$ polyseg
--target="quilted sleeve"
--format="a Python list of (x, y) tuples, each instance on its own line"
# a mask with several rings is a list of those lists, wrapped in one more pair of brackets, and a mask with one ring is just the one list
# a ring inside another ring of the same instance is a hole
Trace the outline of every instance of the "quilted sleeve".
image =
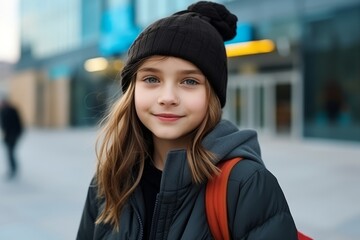
[(228, 211), (229, 223), (232, 239), (263, 240), (287, 239), (288, 240), (297, 239), (297, 232), (295, 224), (290, 212), (287, 202), (276, 178), (263, 166), (250, 161), (240, 161), (234, 168), (229, 179), (228, 190)]
[(80, 224), (77, 235), (77, 240), (84, 240), (93, 239), (94, 237), (95, 223), (97, 216), (98, 212), (96, 198), (96, 188), (94, 184), (94, 180), (93, 178), (92, 182), (89, 187), (86, 199), (85, 204), (80, 222)]

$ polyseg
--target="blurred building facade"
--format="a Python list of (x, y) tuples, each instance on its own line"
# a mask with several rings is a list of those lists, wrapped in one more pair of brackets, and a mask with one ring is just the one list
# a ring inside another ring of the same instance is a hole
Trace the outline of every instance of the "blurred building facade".
[[(360, 38), (360, 3), (356, 0), (272, 0), (224, 0), (220, 1), (239, 17), (238, 35), (235, 42), (246, 42), (267, 39), (275, 43), (275, 49), (267, 53), (238, 55), (229, 58), (229, 87), (227, 104), (224, 110), (224, 117), (230, 119), (243, 128), (255, 128), (264, 133), (294, 137), (312, 137), (353, 140), (360, 141)], [(119, 95), (118, 74), (126, 57), (126, 51), (139, 32), (152, 21), (182, 9), (194, 1), (168, 0), (57, 0), (49, 3), (38, 0), (23, 0), (21, 4), (22, 55), (17, 67), (17, 72), (11, 83), (10, 96), (21, 108), (28, 125), (56, 127), (92, 125), (98, 122), (113, 98)]]
[(300, 137), (312, 137), (332, 139), (360, 140), (360, 103), (359, 99), (360, 85), (360, 73), (359, 69), (360, 59), (360, 2), (351, 0), (341, 1), (334, 0), (328, 1), (323, 0), (307, 1), (284, 1), (280, 0), (266, 1), (227, 1), (229, 8), (236, 12), (241, 22), (249, 22), (253, 28), (255, 39), (269, 38), (276, 43), (276, 51), (267, 54), (243, 56), (229, 59), (231, 75), (229, 93), (230, 98), (227, 107), (227, 114), (241, 126), (259, 129), (270, 134)]

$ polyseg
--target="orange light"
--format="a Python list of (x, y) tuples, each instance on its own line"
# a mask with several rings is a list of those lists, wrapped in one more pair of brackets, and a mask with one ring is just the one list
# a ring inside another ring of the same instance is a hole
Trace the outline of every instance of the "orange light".
[(246, 42), (230, 44), (226, 45), (226, 51), (227, 57), (235, 57), (239, 56), (256, 54), (267, 53), (271, 52), (275, 50), (275, 45), (273, 41), (266, 39), (262, 40), (259, 40)]
[(98, 57), (98, 58), (89, 59), (85, 61), (84, 66), (85, 69), (89, 72), (94, 72), (101, 71), (105, 70), (108, 66), (108, 60), (102, 57)]

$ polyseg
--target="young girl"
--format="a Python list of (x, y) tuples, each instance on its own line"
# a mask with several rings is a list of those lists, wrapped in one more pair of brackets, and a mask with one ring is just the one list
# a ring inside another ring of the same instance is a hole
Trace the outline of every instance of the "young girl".
[(114, 105), (106, 119), (98, 148), (98, 165), (96, 175), (90, 185), (78, 233), (76, 239), (213, 239), (206, 218), (204, 194), (207, 181), (220, 172), (216, 166), (219, 162), (239, 156), (243, 158), (233, 169), (230, 177), (227, 196), (229, 228), (233, 239), (297, 239), (297, 231), (285, 198), (276, 179), (265, 167), (261, 159), (256, 132), (248, 130), (239, 131), (236, 126), (229, 122), (221, 119), (222, 108), (225, 104), (227, 81), (227, 59), (224, 45), (224, 41), (232, 39), (235, 35), (237, 18), (222, 5), (210, 2), (199, 2), (192, 5), (186, 10), (157, 21), (144, 30), (133, 43), (129, 50), (127, 63), (122, 72), (122, 89), (124, 94)]

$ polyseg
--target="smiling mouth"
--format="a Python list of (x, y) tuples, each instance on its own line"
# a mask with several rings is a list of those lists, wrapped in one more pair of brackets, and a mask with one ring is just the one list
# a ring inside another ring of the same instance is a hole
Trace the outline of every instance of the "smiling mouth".
[(156, 116), (159, 120), (163, 121), (167, 121), (170, 122), (175, 121), (183, 117), (183, 116), (172, 114), (154, 114), (154, 116)]

